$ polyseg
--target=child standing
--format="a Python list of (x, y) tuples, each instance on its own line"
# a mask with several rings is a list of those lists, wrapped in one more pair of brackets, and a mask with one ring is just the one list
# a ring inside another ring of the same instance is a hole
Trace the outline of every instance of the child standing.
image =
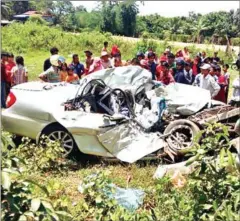
[(74, 73), (74, 71), (75, 67), (73, 65), (69, 65), (67, 69), (68, 76), (67, 76), (65, 81), (69, 83), (76, 83), (80, 80), (79, 79), (78, 75)]
[(67, 64), (64, 62), (61, 67), (60, 73), (60, 77), (61, 81), (60, 79), (61, 82), (65, 82), (66, 79), (68, 75), (67, 68), (68, 70)]
[(24, 60), (22, 56), (17, 56), (16, 59), (16, 66), (13, 67), (11, 71), (12, 83), (12, 85), (15, 85), (27, 82), (28, 80), (28, 73), (27, 69), (24, 65)]

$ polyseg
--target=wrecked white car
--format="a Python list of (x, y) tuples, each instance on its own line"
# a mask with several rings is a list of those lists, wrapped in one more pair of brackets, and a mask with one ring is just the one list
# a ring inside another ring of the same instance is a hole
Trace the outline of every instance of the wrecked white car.
[(201, 88), (175, 83), (165, 86), (151, 80), (151, 73), (137, 66), (128, 66), (99, 71), (81, 79), (79, 85), (64, 83), (58, 83), (54, 84), (37, 82), (31, 82), (18, 85), (12, 88), (7, 100), (7, 109), (2, 112), (2, 124), (5, 130), (17, 135), (29, 137), (39, 142), (40, 136), (45, 135), (52, 140), (59, 140), (65, 150), (65, 155), (76, 154), (75, 150), (90, 155), (100, 156), (110, 159), (118, 159), (122, 161), (132, 163), (145, 157), (154, 157), (169, 156), (173, 161), (179, 150), (192, 146), (193, 138), (207, 121), (225, 121), (238, 117), (239, 109), (220, 103), (211, 101), (209, 92)]

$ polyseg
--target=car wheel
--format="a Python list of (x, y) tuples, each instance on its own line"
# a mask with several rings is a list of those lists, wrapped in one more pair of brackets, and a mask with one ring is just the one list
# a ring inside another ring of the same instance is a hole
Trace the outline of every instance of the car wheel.
[(73, 152), (77, 151), (78, 149), (74, 140), (74, 139), (70, 133), (64, 128), (60, 126), (55, 126), (55, 125), (51, 127), (48, 127), (45, 131), (44, 130), (42, 135), (43, 135), (47, 136), (50, 140), (55, 141), (59, 141), (61, 145), (64, 149), (63, 157), (67, 157), (73, 154)]
[[(167, 142), (169, 146), (173, 151), (178, 152), (182, 150), (185, 150), (191, 147), (194, 141), (194, 138), (200, 131), (199, 127), (194, 123), (188, 120), (183, 120), (185, 119), (181, 120), (177, 120), (170, 123), (166, 128), (164, 132), (164, 134), (169, 134), (169, 135), (166, 139)], [(197, 139), (196, 142), (199, 142), (200, 139), (200, 137), (198, 141)]]

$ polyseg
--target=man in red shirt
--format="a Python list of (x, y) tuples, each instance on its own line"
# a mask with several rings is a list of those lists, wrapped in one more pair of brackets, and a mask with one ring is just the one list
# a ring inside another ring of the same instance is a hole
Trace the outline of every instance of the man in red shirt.
[(220, 91), (218, 93), (214, 98), (214, 100), (216, 100), (226, 103), (225, 91), (227, 84), (226, 80), (224, 76), (221, 72), (221, 67), (217, 65), (215, 68), (215, 74), (218, 78), (217, 83), (218, 83), (220, 87)]
[(14, 55), (12, 53), (8, 53), (7, 62), (5, 63), (6, 79), (6, 95), (7, 97), (10, 92), (10, 90), (12, 83), (12, 73), (11, 71), (14, 66), (16, 66), (15, 62), (14, 61)]
[(156, 75), (160, 75), (160, 73), (163, 69), (164, 67), (161, 65), (165, 62), (167, 62), (167, 57), (164, 55), (162, 55), (159, 60), (160, 64), (158, 66), (157, 64), (156, 71)]
[(5, 64), (7, 61), (7, 55), (9, 55), (5, 52), (2, 52), (1, 55), (1, 106), (2, 108), (6, 108), (6, 86), (5, 88), (6, 84), (6, 75)]
[(166, 85), (167, 85), (171, 83), (175, 82), (175, 81), (172, 75), (169, 70), (169, 66), (167, 62), (163, 62), (162, 65), (162, 69), (157, 75), (157, 81), (159, 81)]

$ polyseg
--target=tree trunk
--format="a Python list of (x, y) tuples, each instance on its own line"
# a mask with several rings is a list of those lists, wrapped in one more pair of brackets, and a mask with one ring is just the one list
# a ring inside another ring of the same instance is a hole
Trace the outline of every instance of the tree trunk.
[(225, 35), (227, 41), (226, 54), (231, 54), (231, 48), (230, 45), (231, 47), (230, 38), (229, 40), (228, 35)]

